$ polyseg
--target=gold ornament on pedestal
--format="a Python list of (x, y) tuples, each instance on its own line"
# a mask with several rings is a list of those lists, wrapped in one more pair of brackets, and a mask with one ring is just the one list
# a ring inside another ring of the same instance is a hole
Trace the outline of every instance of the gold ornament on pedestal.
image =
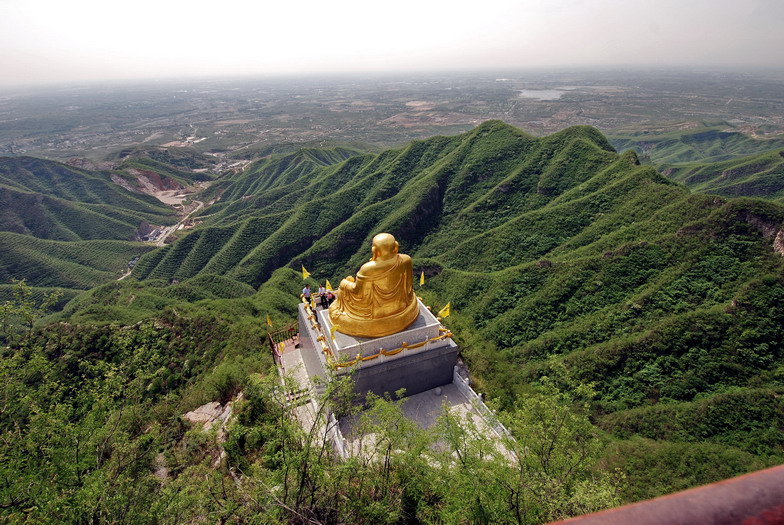
[(407, 255), (398, 253), (399, 244), (390, 233), (381, 233), (374, 237), (372, 243), (372, 258), (361, 267), (355, 278), (350, 276), (341, 281), (336, 301), (329, 307), (329, 317), (336, 330), (348, 335), (363, 337), (379, 337), (394, 334), (404, 329), (416, 320), (419, 314), (419, 305), (413, 289), (413, 272), (411, 258)]

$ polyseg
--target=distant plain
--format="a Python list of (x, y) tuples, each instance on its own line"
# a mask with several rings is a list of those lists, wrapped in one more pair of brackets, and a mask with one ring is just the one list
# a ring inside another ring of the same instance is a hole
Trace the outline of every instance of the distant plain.
[(738, 132), (760, 141), (784, 134), (784, 73), (696, 72), (674, 71), (598, 72), (541, 71), (446, 75), (271, 78), (191, 81), (130, 85), (75, 86), (0, 93), (0, 155), (29, 155), (59, 160), (82, 156), (99, 163), (123, 148), (139, 146), (189, 147), (214, 157), (218, 163), (291, 151), (303, 146), (318, 147), (346, 145), (365, 150), (379, 150), (439, 134), (450, 135), (464, 132), (489, 119), (500, 119), (533, 135), (543, 136), (573, 125), (593, 125), (611, 139), (669, 133), (694, 132), (704, 128)]

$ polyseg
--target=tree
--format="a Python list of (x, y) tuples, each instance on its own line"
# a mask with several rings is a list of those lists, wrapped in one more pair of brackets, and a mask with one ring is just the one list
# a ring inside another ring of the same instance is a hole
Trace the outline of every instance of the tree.
[(624, 480), (618, 472), (603, 472), (596, 467), (603, 446), (595, 428), (588, 419), (588, 401), (594, 394), (592, 385), (577, 384), (570, 379), (563, 366), (552, 364), (556, 377), (543, 377), (537, 390), (518, 396), (513, 409), (498, 415), (508, 432), (489, 433), (470, 419), (448, 410), (440, 420), (438, 430), (443, 446), (437, 461), (440, 476), (447, 482), (437, 485), (442, 504), (426, 511), (436, 521), (460, 521), (467, 511), (469, 523), (542, 523), (607, 508), (621, 504), (620, 489)]
[(35, 322), (46, 314), (50, 308), (56, 304), (62, 296), (62, 292), (54, 291), (46, 293), (40, 302), (35, 300), (33, 292), (23, 279), (19, 280), (13, 279), (13, 299), (0, 305), (0, 342), (4, 343), (9, 346), (18, 346), (30, 340), (34, 328)]

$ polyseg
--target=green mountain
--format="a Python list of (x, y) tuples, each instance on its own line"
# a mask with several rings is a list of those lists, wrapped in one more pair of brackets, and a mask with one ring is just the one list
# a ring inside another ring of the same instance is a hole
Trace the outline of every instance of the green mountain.
[(30, 286), (63, 289), (67, 297), (73, 297), (76, 290), (84, 290), (118, 277), (127, 267), (129, 261), (150, 250), (151, 246), (135, 242), (140, 226), (152, 224), (162, 225), (175, 223), (176, 219), (173, 210), (152, 197), (131, 192), (115, 184), (107, 173), (76, 168), (61, 163), (29, 157), (0, 157), (0, 254), (0, 299), (10, 299), (12, 279), (25, 279)]
[(16, 190), (31, 193), (38, 193), (74, 202), (94, 204), (104, 204), (152, 214), (170, 214), (169, 210), (158, 201), (148, 196), (130, 193), (114, 184), (106, 174), (77, 168), (53, 161), (29, 157), (0, 157), (0, 185)]
[(664, 172), (668, 177), (683, 183), (693, 190), (705, 193), (712, 193), (730, 197), (743, 196), (770, 198), (784, 203), (784, 149), (725, 161), (705, 164), (677, 165)]
[(4, 254), (0, 267), (0, 283), (9, 283), (13, 279), (25, 279), (30, 286), (57, 287), (87, 289), (106, 281), (117, 278), (127, 267), (127, 262), (152, 248), (147, 244), (110, 240), (98, 240), (66, 242), (40, 239), (30, 236), (4, 232), (0, 232), (0, 251)]
[[(481, 232), (525, 212), (543, 207), (571, 185), (579, 183), (597, 171), (618, 169), (635, 161), (618, 157), (600, 133), (590, 128), (573, 128), (540, 140), (501, 123), (491, 122), (464, 136), (439, 137), (375, 155), (355, 155), (339, 163), (344, 153), (331, 151), (314, 160), (308, 151), (261, 162), (232, 182), (223, 181), (221, 200), (203, 212), (204, 225), (175, 244), (145, 256), (134, 271), (137, 278), (186, 278), (202, 272), (225, 274), (258, 287), (275, 269), (297, 257), (327, 272), (346, 271), (368, 256), (365, 248), (373, 230), (392, 230), (412, 250), (422, 244), (423, 255), (429, 256), (426, 239), (431, 230), (439, 232), (440, 240), (432, 239), (434, 245), (451, 244), (468, 232)], [(492, 205), (483, 204), (487, 198), (494, 200)]]
[(180, 190), (191, 187), (197, 183), (203, 183), (213, 180), (215, 176), (212, 172), (215, 166), (215, 159), (207, 159), (204, 155), (187, 148), (177, 148), (147, 147), (122, 150), (109, 158), (118, 164), (110, 170), (113, 181), (137, 193), (151, 194), (155, 191)]
[(134, 240), (137, 229), (142, 221), (154, 224), (170, 224), (175, 222), (173, 211), (152, 197), (130, 192), (114, 183), (106, 174), (79, 169), (56, 162), (28, 157), (0, 157), (0, 230), (30, 235), (41, 238), (66, 241), (103, 239)]
[(209, 176), (204, 174), (209, 172), (213, 165), (204, 155), (190, 148), (178, 147), (174, 148), (158, 147), (136, 147), (118, 151), (114, 154), (109, 156), (107, 160), (126, 162), (138, 162), (149, 167), (158, 167), (162, 170), (169, 171), (174, 176), (186, 181), (209, 180)]
[(756, 139), (739, 132), (722, 130), (718, 128), (703, 128), (696, 130), (658, 134), (647, 133), (612, 137), (611, 142), (618, 150), (633, 149), (644, 161), (652, 164), (668, 177), (683, 183), (694, 191), (717, 194), (730, 197), (741, 196), (767, 198), (781, 201), (784, 196), (784, 174), (781, 167), (783, 161), (784, 139)]
[[(6, 397), (32, 399), (39, 412), (13, 404), (24, 429), (22, 441), (9, 440), (8, 469), (21, 472), (6, 489), (7, 513), (15, 512), (14, 494), (36, 506), (36, 518), (83, 519), (81, 502), (119, 522), (119, 510), (182, 521), (200, 516), (264, 516), (271, 520), (431, 522), (470, 515), (490, 521), (515, 520), (516, 498), (529, 498), (530, 523), (656, 495), (784, 462), (784, 206), (774, 202), (697, 194), (640, 163), (634, 151), (618, 155), (604, 136), (591, 127), (574, 127), (546, 137), (536, 138), (493, 120), (457, 137), (436, 137), (375, 155), (346, 150), (306, 150), (261, 160), (242, 173), (219, 180), (198, 198), (218, 201), (199, 212), (200, 225), (174, 243), (142, 255), (130, 279), (104, 284), (72, 299), (48, 326), (8, 359)], [(450, 301), (453, 313), (444, 322), (454, 333), (477, 389), (488, 395), (527, 451), (556, 426), (573, 433), (550, 440), (550, 450), (566, 450), (558, 459), (532, 454), (521, 486), (469, 435), (446, 433), (447, 442), (463, 443), (440, 471), (422, 455), (422, 440), (395, 418), (393, 408), (379, 408), (389, 422), (387, 456), (379, 461), (331, 462), (326, 451), (313, 458), (310, 446), (298, 444), (262, 383), (271, 360), (263, 346), (265, 313), (279, 326), (293, 319), (303, 264), (316, 280), (337, 282), (367, 260), (371, 237), (382, 230), (392, 232), (427, 280), (416, 292), (435, 309)], [(232, 399), (241, 389), (244, 397), (222, 443), (182, 424), (177, 416), (208, 401)], [(51, 462), (27, 459), (21, 447), (34, 448), (37, 439), (61, 433)], [(564, 487), (547, 468), (580, 456), (580, 467), (563, 475)], [(83, 442), (101, 454), (72, 459)], [(4, 415), (2, 430), (16, 433), (12, 417)], [(54, 490), (39, 488), (57, 472)], [(550, 496), (544, 504), (533, 494), (539, 489)], [(165, 467), (163, 479), (151, 476)]]
[(357, 151), (345, 148), (339, 148), (324, 150), (305, 148), (290, 154), (266, 158), (257, 162), (244, 172), (228, 177), (224, 177), (202, 195), (205, 200), (221, 199), (201, 215), (211, 215), (222, 212), (225, 222), (233, 216), (244, 214), (244, 210), (252, 210), (260, 205), (256, 198), (257, 194), (267, 189), (284, 187), (296, 182), (302, 183), (302, 177), (325, 167), (338, 165), (349, 158), (361, 154)]
[(670, 166), (678, 164), (719, 162), (768, 152), (784, 148), (784, 139), (757, 139), (736, 131), (729, 131), (711, 127), (679, 132), (657, 133), (641, 133), (612, 136), (611, 142), (619, 151), (634, 149), (640, 156), (658, 166)]

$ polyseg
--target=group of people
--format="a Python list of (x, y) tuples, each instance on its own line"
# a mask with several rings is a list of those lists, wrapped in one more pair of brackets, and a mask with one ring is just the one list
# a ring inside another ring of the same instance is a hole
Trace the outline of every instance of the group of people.
[[(317, 294), (319, 298), (322, 309), (327, 309), (331, 303), (335, 300), (335, 296), (332, 290), (327, 290), (323, 284), (319, 284), (319, 286)], [(311, 299), (312, 293), (308, 284), (306, 284), (302, 291), (301, 297), (304, 297), (307, 302), (311, 304)]]

